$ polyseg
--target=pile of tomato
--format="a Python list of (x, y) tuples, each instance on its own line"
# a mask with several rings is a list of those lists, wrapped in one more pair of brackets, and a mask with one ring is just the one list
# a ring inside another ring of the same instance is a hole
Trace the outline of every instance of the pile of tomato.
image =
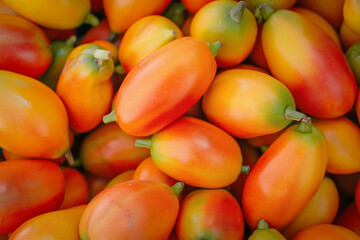
[(40, 239), (123, 240), (249, 239), (350, 240), (360, 239), (360, 0), (248, 0), (244, 1), (182, 0), (0, 0), (0, 240)]

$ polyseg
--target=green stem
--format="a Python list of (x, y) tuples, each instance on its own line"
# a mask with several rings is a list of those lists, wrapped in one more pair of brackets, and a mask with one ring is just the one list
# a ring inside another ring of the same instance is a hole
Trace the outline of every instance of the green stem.
[(135, 146), (138, 147), (142, 147), (150, 149), (152, 141), (152, 139), (150, 138), (146, 139), (137, 139), (135, 142)]
[(274, 13), (275, 13), (275, 11), (272, 7), (265, 3), (264, 3), (259, 6), (260, 13), (261, 11), (262, 18), (264, 21), (268, 20), (270, 16)]
[(180, 182), (175, 183), (172, 187), (171, 185), (171, 188), (176, 196), (179, 197), (179, 196), (184, 188), (185, 184), (184, 186), (184, 183)]
[(235, 7), (233, 7), (230, 11), (230, 15), (231, 19), (232, 19), (238, 23), (240, 22), (244, 12), (247, 6), (245, 1), (239, 1)]
[(116, 73), (121, 75), (126, 74), (126, 73), (122, 65), (120, 64), (119, 64), (115, 66), (114, 69), (114, 70)]
[(263, 153), (269, 148), (267, 147), (269, 146), (263, 145), (260, 147), (260, 151)]
[(113, 32), (112, 31), (107, 39), (107, 41), (112, 42), (114, 41), (117, 36), (117, 33)]
[(111, 56), (111, 55), (110, 51), (109, 51), (102, 49), (96, 49), (93, 54), (94, 58), (100, 59), (103, 60), (109, 60)]
[(311, 119), (310, 117), (304, 117), (299, 124), (297, 130), (302, 133), (310, 133), (312, 132), (312, 128)]
[(67, 162), (68, 162), (69, 166), (73, 166), (75, 163), (74, 158), (71, 152), (71, 150), (68, 150), (64, 155)]
[(285, 119), (290, 120), (301, 121), (305, 116), (306, 118), (306, 115), (293, 109), (291, 106), (287, 106), (285, 110), (285, 111), (284, 115)]
[(265, 220), (262, 219), (258, 221), (257, 230), (264, 230), (269, 229), (269, 225), (268, 224)]
[(111, 122), (115, 122), (117, 121), (116, 117), (115, 110), (112, 110), (111, 112), (103, 117), (103, 122), (106, 124)]
[(257, 6), (254, 11), (254, 16), (258, 24), (261, 24), (263, 21), (262, 15), (260, 10)]
[(241, 172), (239, 173), (245, 174), (249, 174), (250, 170), (250, 166), (248, 166), (242, 165), (241, 168)]
[(65, 42), (65, 45), (69, 47), (73, 47), (76, 41), (77, 41), (77, 37), (74, 35), (70, 36)]
[(212, 43), (208, 43), (207, 41), (207, 45), (209, 46), (212, 53), (215, 58), (218, 52), (222, 46), (223, 44), (219, 41), (216, 42)]
[(86, 24), (88, 24), (94, 27), (98, 25), (99, 24), (99, 20), (94, 14), (90, 13), (85, 17), (84, 22)]

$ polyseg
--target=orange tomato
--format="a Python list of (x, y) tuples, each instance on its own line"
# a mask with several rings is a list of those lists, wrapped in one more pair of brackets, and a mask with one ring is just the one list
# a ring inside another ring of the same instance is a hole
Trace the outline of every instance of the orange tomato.
[(136, 65), (126, 76), (119, 90), (115, 105), (115, 112), (117, 121), (121, 129), (128, 134), (136, 136), (148, 136), (158, 131), (181, 116), (197, 102), (209, 86), (215, 75), (216, 69), (216, 63), (213, 55), (208, 45), (200, 40), (190, 37), (185, 37), (172, 41), (154, 52), (143, 61), (142, 64)]
[(131, 25), (124, 35), (120, 44), (118, 55), (119, 56), (119, 60), (126, 72), (129, 72), (133, 67), (139, 63), (153, 52), (158, 49), (170, 42), (183, 36), (182, 32), (177, 25), (167, 18), (157, 15), (150, 15), (152, 16), (147, 16), (140, 19)]
[(189, 12), (193, 14), (194, 14), (204, 6), (209, 3), (215, 0), (181, 0), (181, 1)]
[(135, 180), (120, 183), (104, 190), (95, 197), (87, 206), (80, 220), (79, 232), (82, 239), (103, 239), (112, 240), (118, 239), (137, 240), (141, 239), (145, 240), (149, 239), (167, 239), (169, 236), (175, 224), (179, 209), (179, 204), (177, 196), (173, 190), (166, 184), (159, 182)]
[(60, 205), (64, 197), (64, 177), (59, 166), (52, 162), (44, 160), (17, 160), (15, 161), (6, 161), (0, 162), (0, 219), (0, 234), (6, 234), (11, 233), (24, 222), (31, 218), (43, 213), (56, 210)]
[(133, 177), (135, 170), (131, 169), (133, 170), (128, 170), (121, 173), (110, 180), (105, 187), (106, 188), (108, 188), (116, 184), (131, 180), (133, 180)]
[(336, 216), (338, 211), (339, 205), (339, 194), (335, 184), (329, 177), (325, 177), (316, 193), (310, 201), (297, 217), (285, 228), (281, 232), (287, 239), (291, 239), (300, 231), (306, 228), (317, 224), (326, 223), (332, 223)]
[(93, 129), (102, 122), (102, 118), (110, 110), (113, 93), (112, 83), (110, 78), (113, 73), (114, 67), (113, 61), (110, 57), (108, 52), (101, 47), (94, 44), (83, 44), (72, 50), (66, 61), (65, 65), (57, 83), (56, 92), (63, 102), (68, 113), (70, 127), (77, 132), (86, 132)]
[(85, 209), (86, 205), (82, 205), (74, 207), (63, 210), (59, 210), (46, 213), (38, 215), (30, 219), (18, 227), (10, 236), (9, 240), (18, 240), (41, 239), (57, 239), (78, 240), (79, 236), (78, 229), (81, 215), (82, 215)]
[(350, 30), (348, 26), (346, 25), (345, 21), (343, 21), (340, 28), (339, 33), (342, 44), (345, 51), (346, 51), (354, 44), (360, 41), (360, 34), (357, 34)]
[(0, 70), (0, 146), (8, 151), (30, 158), (36, 158), (53, 159), (58, 158), (68, 151), (70, 146), (69, 139), (69, 133), (68, 118), (65, 107), (61, 100), (49, 87), (37, 80), (26, 76), (7, 71)]
[(292, 240), (306, 240), (310, 239), (325, 240), (359, 240), (360, 238), (357, 234), (348, 229), (344, 227), (331, 224), (319, 224), (305, 229), (298, 233)]
[(143, 0), (103, 0), (104, 11), (109, 22), (110, 27), (113, 32), (119, 33), (123, 33), (135, 22), (143, 17), (150, 15), (160, 15), (166, 8), (170, 4), (171, 0), (155, 0), (151, 1)]
[(346, 24), (349, 28), (352, 31), (357, 34), (360, 34), (360, 24), (359, 26), (360, 18), (360, 1), (356, 0), (345, 0), (343, 7), (343, 14), (344, 20)]
[(315, 194), (321, 183), (324, 177), (327, 163), (327, 151), (325, 138), (323, 134), (309, 123), (309, 119), (305, 118), (300, 124), (291, 126), (281, 134), (264, 153), (256, 163), (250, 172), (245, 183), (242, 198), (242, 206), (247, 224), (254, 230), (259, 220), (264, 219), (268, 222), (271, 227), (280, 230), (286, 227), (303, 209)]
[(338, 174), (350, 174), (360, 172), (360, 157), (358, 151), (360, 144), (360, 128), (350, 120), (344, 116), (339, 118), (331, 119), (314, 119), (313, 123), (315, 127), (322, 131), (325, 136), (327, 142), (328, 150), (328, 155), (329, 159), (328, 161), (327, 172)]

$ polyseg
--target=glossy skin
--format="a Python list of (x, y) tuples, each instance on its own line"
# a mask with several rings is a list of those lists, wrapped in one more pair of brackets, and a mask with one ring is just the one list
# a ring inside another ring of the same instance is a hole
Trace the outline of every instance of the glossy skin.
[[(184, 37), (171, 42), (154, 52), (149, 56), (140, 64), (134, 67), (131, 72), (127, 74), (120, 88), (115, 104), (115, 110), (117, 121), (121, 129), (128, 134), (136, 136), (148, 136), (158, 131), (181, 116), (197, 102), (211, 83), (215, 75), (216, 69), (216, 62), (207, 44), (201, 41), (191, 37)], [(192, 48), (191, 52), (187, 51)]]
[(252, 13), (247, 9), (245, 9), (239, 23), (237, 22), (230, 17), (230, 11), (238, 3), (235, 1), (214, 1), (201, 8), (195, 15), (191, 23), (190, 30), (190, 35), (206, 42), (213, 42), (220, 41), (223, 45), (216, 56), (216, 60), (218, 67), (223, 68), (235, 66), (245, 60), (250, 53), (254, 46), (257, 33), (257, 27), (255, 19)]
[(86, 16), (90, 11), (90, 0), (51, 0), (53, 1), (41, 0), (31, 1), (31, 3), (26, 0), (2, 0), (18, 13), (31, 21), (36, 23), (42, 26), (55, 29), (70, 29), (75, 28), (79, 26), (83, 23)]
[(360, 41), (360, 34), (357, 34), (350, 30), (348, 26), (346, 25), (345, 21), (343, 21), (340, 27), (339, 33), (340, 37), (343, 47), (344, 50), (346, 51), (354, 44)]
[(8, 161), (0, 162), (0, 219), (3, 219), (0, 223), (0, 234), (7, 234), (12, 232), (20, 225), (24, 222), (33, 217), (43, 213), (56, 210), (62, 202), (64, 195), (64, 177), (59, 166), (52, 162), (43, 160), (18, 160), (14, 161)]
[(118, 184), (106, 189), (97, 195), (88, 205), (80, 220), (79, 232), (82, 240), (89, 239), (95, 240), (100, 239), (121, 239), (136, 240), (141, 239), (145, 240), (149, 239), (167, 239), (171, 232), (175, 224), (179, 209), (179, 203), (177, 197), (169, 186), (163, 183), (157, 182), (138, 180), (134, 180)]
[(308, 9), (313, 11), (317, 13), (323, 17), (334, 26), (335, 29), (338, 30), (343, 19), (343, 8), (344, 0), (334, 0), (330, 1), (326, 0), (298, 0), (297, 5)]
[(81, 172), (73, 168), (69, 167), (63, 167), (62, 170), (64, 176), (65, 182), (65, 195), (63, 200), (61, 204), (58, 209), (59, 210), (66, 209), (85, 204), (87, 204), (89, 200), (89, 187), (87, 182), (85, 178)]
[(110, 180), (105, 187), (106, 188), (108, 188), (116, 184), (131, 180), (133, 180), (133, 177), (135, 170), (128, 170), (121, 173)]
[(111, 123), (102, 125), (90, 133), (84, 140), (80, 148), (79, 156), (83, 164), (83, 167), (88, 171), (98, 175), (109, 179), (114, 177), (124, 171), (131, 169), (135, 169), (150, 153), (148, 149), (135, 147), (136, 137), (128, 135), (121, 130), (116, 123)]
[(143, 17), (150, 15), (160, 15), (166, 8), (170, 4), (171, 0), (155, 0), (150, 2), (146, 0), (104, 0), (103, 3), (105, 13), (112, 31), (118, 33), (123, 33), (135, 22)]
[(262, 4), (266, 3), (267, 4), (271, 6), (273, 8), (277, 10), (280, 9), (288, 9), (292, 7), (297, 1), (298, 0), (245, 0), (245, 3), (246, 1), (248, 7), (252, 12)]
[[(291, 106), (294, 110), (296, 108), (294, 98), (286, 86), (279, 81), (267, 74), (252, 70), (239, 69), (225, 71), (217, 75), (211, 85), (203, 96), (202, 105), (204, 113), (211, 122), (236, 137), (241, 138), (249, 138), (274, 133), (279, 131), (290, 124), (291, 120), (285, 119), (285, 110), (287, 106)], [(260, 99), (259, 94), (262, 96)]]
[(338, 34), (332, 25), (320, 15), (312, 11), (305, 8), (297, 7), (293, 7), (291, 10), (300, 14), (306, 17), (320, 28), (326, 32), (337, 44), (341, 49), (341, 43)]
[(63, 155), (69, 148), (69, 134), (68, 119), (65, 107), (61, 100), (52, 90), (42, 83), (32, 78), (22, 75), (0, 70), (0, 113), (0, 146), (7, 150), (29, 158), (37, 158), (54, 159)]
[(314, 119), (313, 123), (325, 136), (327, 142), (328, 148), (328, 155), (329, 159), (327, 168), (327, 172), (338, 174), (350, 174), (355, 173), (360, 171), (360, 157), (358, 152), (360, 144), (360, 128), (350, 120), (345, 117), (342, 117), (334, 119)]
[(49, 66), (52, 60), (52, 55), (50, 43), (48, 38), (43, 31), (43, 30), (31, 22), (24, 18), (19, 16), (2, 14), (0, 17), (0, 49), (1, 53), (0, 58), (0, 68), (3, 70), (7, 70), (35, 78), (40, 77), (46, 70)]
[(338, 239), (347, 240), (359, 240), (360, 238), (357, 234), (346, 228), (339, 226), (331, 224), (319, 224), (305, 229), (298, 233), (292, 240), (306, 240), (310, 239), (325, 240), (340, 240)]
[(291, 239), (300, 231), (306, 228), (317, 224), (324, 223), (332, 223), (335, 218), (336, 217), (339, 205), (339, 194), (336, 187), (335, 183), (329, 178), (325, 177), (316, 193), (307, 205), (297, 217), (284, 229), (280, 232), (288, 239)]
[(142, 18), (131, 25), (124, 35), (120, 44), (119, 51), (119, 60), (126, 72), (129, 72), (133, 67), (139, 63), (153, 52), (158, 49), (170, 42), (176, 39), (183, 37), (182, 33), (178, 26), (170, 20), (162, 16), (157, 15), (153, 15)]
[(11, 234), (9, 240), (18, 240), (41, 239), (52, 239), (57, 240), (63, 239), (72, 240), (76, 240), (80, 239), (79, 236), (78, 229), (80, 218), (85, 209), (86, 205), (82, 205), (74, 207), (64, 210), (59, 210), (46, 213), (36, 216), (30, 219), (17, 228), (15, 232)]
[(189, 12), (193, 14), (196, 14), (197, 11), (207, 4), (215, 0), (181, 0), (181, 1)]
[(285, 128), (280, 131), (272, 134), (264, 135), (258, 137), (250, 138), (249, 138), (245, 140), (251, 145), (255, 147), (260, 148), (263, 146), (270, 146), (283, 132), (287, 129)]
[(261, 219), (265, 219), (271, 227), (280, 230), (287, 226), (302, 210), (311, 199), (316, 192), (322, 181), (325, 173), (327, 162), (327, 155), (326, 142), (323, 135), (320, 131), (313, 127), (311, 133), (303, 133), (297, 130), (297, 124), (288, 128), (265, 152), (260, 158), (250, 172), (245, 183), (242, 198), (242, 205), (246, 221), (252, 229), (256, 228), (257, 222)]
[(107, 40), (111, 33), (111, 31), (108, 20), (106, 19), (102, 19), (97, 26), (93, 27), (87, 32), (85, 34), (82, 39), (81, 38), (80, 44), (91, 43), (94, 41), (99, 40)]
[(150, 152), (153, 160), (156, 166), (167, 175), (188, 185), (206, 188), (219, 188), (224, 187), (234, 182), (237, 178), (240, 172), (242, 161), (241, 151), (239, 146), (233, 137), (217, 127), (205, 121), (189, 117), (182, 117), (177, 120), (160, 131), (153, 135)]
[(244, 218), (239, 204), (235, 198), (227, 191), (223, 189), (205, 189), (203, 190), (196, 190), (187, 195), (182, 201), (178, 218), (175, 229), (178, 240), (195, 239), (217, 239), (238, 240), (243, 239), (244, 231)]
[(345, 0), (343, 8), (343, 14), (344, 20), (347, 25), (351, 30), (352, 31), (357, 34), (360, 34), (360, 28), (359, 24), (360, 20), (360, 1), (356, 0)]
[(348, 112), (353, 106), (356, 96), (356, 80), (347, 62), (344, 54), (337, 44), (323, 31), (318, 31), (318, 27), (302, 15), (296, 13), (288, 10), (278, 10), (264, 23), (262, 33), (262, 41), (264, 52), (266, 58), (271, 72), (273, 76), (285, 84), (289, 89), (293, 95), (298, 108), (310, 115), (321, 118), (333, 118), (341, 116)]
[(354, 203), (348, 206), (348, 207), (341, 211), (334, 222), (334, 224), (342, 226), (349, 229), (354, 232), (360, 235), (360, 216)]
[(68, 113), (70, 126), (74, 131), (82, 133), (93, 129), (102, 122), (102, 118), (110, 110), (113, 94), (113, 90), (112, 83), (110, 78), (113, 72), (114, 68), (113, 62), (111, 58), (107, 60), (103, 60), (100, 64), (93, 55), (96, 49), (104, 49), (94, 44), (82, 44), (74, 49), (67, 58), (64, 68), (59, 78), (56, 90), (56, 92), (64, 103), (65, 106)]
[(360, 86), (360, 41), (353, 45), (347, 50), (346, 55), (347, 59), (356, 78), (358, 86)]
[(133, 176), (133, 180), (142, 180), (157, 181), (162, 182), (170, 186), (174, 185), (177, 181), (171, 178), (164, 173), (158, 169), (151, 158), (150, 156), (142, 161), (136, 169)]

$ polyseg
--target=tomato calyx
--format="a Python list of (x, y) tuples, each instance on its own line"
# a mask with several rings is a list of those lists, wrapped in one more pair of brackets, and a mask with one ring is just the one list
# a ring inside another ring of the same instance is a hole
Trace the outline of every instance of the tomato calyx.
[(263, 22), (267, 21), (274, 12), (275, 14), (275, 9), (273, 8), (269, 5), (265, 3), (262, 4), (254, 10), (254, 15), (256, 19), (257, 23), (261, 24)]
[(311, 119), (310, 117), (304, 117), (300, 122), (298, 126), (297, 130), (302, 133), (310, 133), (312, 132), (312, 128)]
[(211, 43), (208, 42), (206, 43), (209, 47), (214, 57), (217, 57), (215, 56), (219, 53), (218, 52), (223, 45), (222, 42), (218, 41), (217, 42)]
[(184, 188), (185, 184), (182, 182), (178, 182), (176, 183), (172, 186), (171, 187), (171, 188), (176, 196), (179, 197), (179, 196)]
[(239, 1), (236, 5), (236, 6), (231, 9), (230, 12), (230, 16), (234, 21), (238, 23), (240, 22), (244, 12), (247, 6), (247, 5), (245, 1)]

